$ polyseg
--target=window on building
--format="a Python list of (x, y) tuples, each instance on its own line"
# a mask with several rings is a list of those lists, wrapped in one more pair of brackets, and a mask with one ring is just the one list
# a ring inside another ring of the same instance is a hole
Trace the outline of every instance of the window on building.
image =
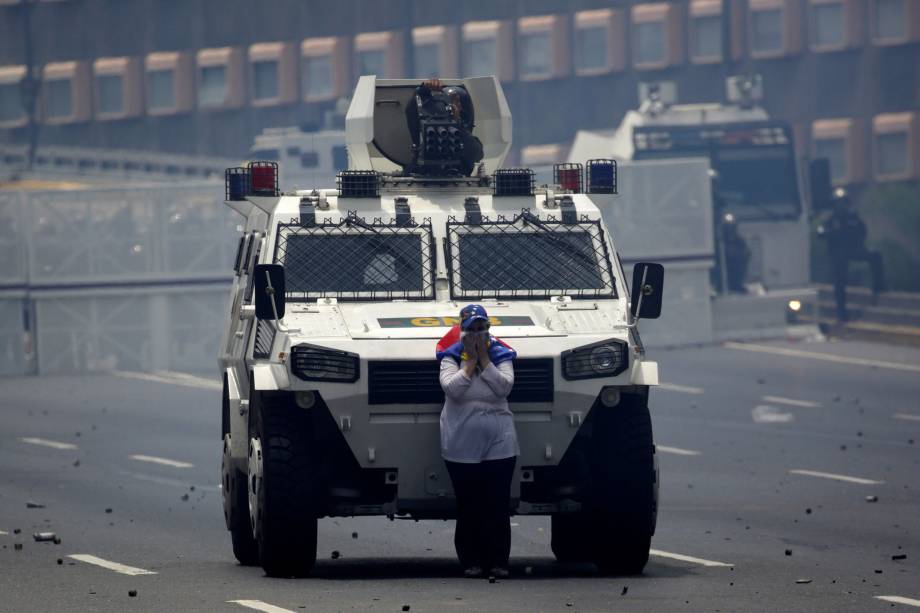
[(908, 133), (900, 132), (881, 133), (876, 135), (876, 151), (877, 157), (876, 164), (877, 174), (881, 176), (901, 176), (908, 173)]
[(519, 39), (520, 66), (521, 76), (544, 76), (552, 74), (552, 49), (549, 31), (543, 32), (534, 32), (522, 34)]
[(313, 151), (308, 151), (300, 153), (300, 163), (301, 167), (306, 168), (313, 168), (319, 166), (319, 156), (317, 152)]
[(414, 58), (415, 76), (419, 78), (429, 78), (440, 74), (440, 44), (432, 42), (433, 43), (416, 44), (414, 47)]
[(357, 69), (359, 76), (368, 75), (376, 75), (381, 78), (386, 77), (387, 73), (386, 68), (386, 55), (383, 49), (359, 50), (356, 55)]
[(577, 29), (575, 33), (575, 60), (576, 70), (600, 70), (608, 68), (608, 30), (606, 26), (596, 26)]
[(843, 3), (822, 3), (811, 6), (811, 29), (813, 38), (812, 43), (815, 47), (837, 47), (845, 45), (845, 11)]
[(70, 79), (55, 79), (44, 82), (45, 112), (46, 116), (50, 118), (58, 118), (69, 117), (73, 114), (72, 91), (72, 83)]
[(252, 63), (253, 95), (253, 100), (269, 100), (279, 98), (279, 84), (278, 61), (274, 60), (260, 60)]
[(201, 106), (223, 106), (227, 97), (227, 70), (226, 66), (206, 66), (201, 68), (200, 72), (199, 95), (198, 99)]
[(497, 44), (494, 38), (466, 40), (465, 45), (465, 72), (467, 76), (484, 76), (496, 74), (497, 68)]
[(333, 166), (336, 171), (347, 170), (348, 168), (348, 162), (347, 149), (345, 146), (339, 145), (332, 148), (332, 156)]
[(905, 38), (906, 34), (905, 5), (905, 0), (875, 0), (874, 6), (875, 14), (874, 27), (875, 25), (874, 38), (881, 40), (899, 40)]
[(815, 158), (826, 158), (829, 162), (831, 178), (833, 182), (846, 182), (849, 175), (847, 164), (847, 143), (846, 138), (840, 137), (835, 138), (823, 138), (814, 140), (814, 152)]
[(756, 53), (764, 53), (779, 52), (783, 51), (782, 26), (782, 9), (772, 9), (756, 10), (751, 13), (751, 49)]
[(700, 15), (692, 18), (691, 25), (691, 55), (694, 60), (703, 60), (720, 59), (722, 55), (722, 20), (720, 15)]
[(333, 93), (333, 78), (332, 55), (318, 55), (305, 58), (304, 77), (305, 91), (308, 98), (315, 98), (328, 96)]
[(120, 114), (124, 112), (124, 78), (120, 75), (99, 75), (97, 78), (98, 100), (98, 110), (100, 114)]
[(147, 73), (148, 99), (148, 108), (152, 110), (169, 109), (175, 108), (176, 104), (175, 79), (175, 71), (170, 69), (165, 70), (155, 70)]
[(634, 25), (635, 37), (635, 64), (659, 64), (665, 62), (665, 25), (663, 21), (638, 22)]
[(19, 83), (4, 83), (0, 85), (0, 122), (19, 120), (25, 113), (22, 103)]

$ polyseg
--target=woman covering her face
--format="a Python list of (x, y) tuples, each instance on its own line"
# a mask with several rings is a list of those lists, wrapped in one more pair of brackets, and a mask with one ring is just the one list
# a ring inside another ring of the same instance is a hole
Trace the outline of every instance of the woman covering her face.
[(517, 357), (515, 351), (489, 333), (489, 319), (482, 305), (469, 305), (461, 311), (460, 339), (437, 353), (440, 363), (440, 382), (445, 394), (445, 403), (440, 416), (441, 452), (451, 478), (457, 501), (456, 550), (467, 577), (484, 576), (484, 570), (497, 577), (507, 577), (510, 549), (510, 489), (516, 458), (520, 453), (512, 414), (506, 401), (514, 382), (513, 360)]

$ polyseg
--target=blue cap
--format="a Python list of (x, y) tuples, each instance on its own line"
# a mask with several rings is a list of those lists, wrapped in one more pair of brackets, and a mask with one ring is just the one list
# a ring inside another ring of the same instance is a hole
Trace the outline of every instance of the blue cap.
[(464, 307), (460, 312), (461, 320), (461, 330), (467, 330), (472, 323), (478, 320), (483, 320), (488, 322), (489, 320), (486, 310), (481, 305), (475, 304), (471, 304)]

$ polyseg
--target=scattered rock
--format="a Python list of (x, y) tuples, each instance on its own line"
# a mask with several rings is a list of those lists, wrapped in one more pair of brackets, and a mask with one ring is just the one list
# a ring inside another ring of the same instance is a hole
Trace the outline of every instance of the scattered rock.
[(24, 548), (23, 547), (22, 543), (15, 543), (14, 546), (14, 550), (16, 551), (20, 551)]
[(57, 560), (57, 564), (59, 565), (63, 565), (63, 560), (62, 558), (58, 558)]
[(567, 602), (566, 605), (567, 607), (571, 607), (574, 606), (572, 602)]
[(785, 551), (785, 555), (787, 556), (791, 556), (792, 554), (792, 550), (790, 549), (786, 549)]
[(55, 545), (59, 545), (62, 543), (62, 539), (60, 538), (61, 537), (55, 536), (53, 540), (53, 542)]
[(34, 509), (38, 509), (45, 508), (45, 505), (37, 502), (31, 501), (27, 501), (26, 504), (27, 508)]
[(845, 451), (847, 448), (847, 446), (845, 445), (840, 445), (840, 450), (841, 450)]
[(13, 531), (13, 533), (17, 535), (21, 533), (21, 529), (17, 528), (16, 527)]
[(39, 542), (49, 542), (53, 541), (57, 538), (54, 532), (40, 532), (38, 533), (34, 533), (33, 536), (34, 541)]
[(766, 380), (762, 378), (758, 378), (757, 381), (758, 384), (762, 384), (760, 385), (766, 384)]
[(629, 585), (622, 587), (621, 596), (622, 596), (627, 594)]
[(129, 590), (128, 593), (129, 597), (133, 597), (132, 598), (137, 596), (137, 590)]
[(195, 491), (195, 489), (196, 489), (194, 485), (191, 485), (189, 489), (191, 490), (189, 491)]
[(410, 605), (406, 604), (402, 606), (402, 611), (409, 611), (410, 609)]
[(186, 493), (182, 495), (181, 500), (184, 501), (188, 501), (189, 499), (189, 495)]
[(871, 502), (873, 503), (878, 501), (878, 497), (875, 495), (869, 495), (865, 497), (866, 502)]
[(895, 554), (897, 555), (892, 555), (891, 558), (893, 560), (903, 560), (907, 558), (907, 554)]
[(82, 435), (80, 431), (76, 431), (78, 432), (75, 432), (75, 437), (81, 437), (81, 435)]
[(805, 512), (807, 513), (805, 514), (810, 514), (812, 513), (812, 509), (810, 508), (806, 508)]
[(358, 537), (358, 533), (356, 532), (352, 532), (352, 535), (351, 535), (353, 539), (357, 539)]
[(796, 584), (808, 584), (812, 582), (812, 579), (797, 579), (796, 582)]
[(881, 569), (876, 569), (874, 570), (875, 574), (883, 574), (883, 570)]
[(341, 555), (339, 551), (338, 550), (334, 550), (331, 554), (331, 559), (339, 559), (340, 555)]
[(105, 511), (105, 513), (109, 514), (113, 512), (113, 509), (111, 508), (106, 508)]
[(857, 437), (861, 437), (863, 436), (863, 432), (862, 431), (858, 431), (857, 433)]

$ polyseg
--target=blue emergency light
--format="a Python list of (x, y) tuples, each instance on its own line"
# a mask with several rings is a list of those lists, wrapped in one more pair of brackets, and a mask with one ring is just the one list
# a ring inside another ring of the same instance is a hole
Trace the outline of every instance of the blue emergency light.
[(587, 161), (586, 165), (587, 183), (587, 192), (601, 194), (617, 194), (617, 164), (615, 160), (611, 159), (593, 159)]
[(228, 168), (225, 171), (225, 199), (228, 201), (234, 201), (245, 200), (249, 190), (249, 173), (247, 168), (240, 167)]

